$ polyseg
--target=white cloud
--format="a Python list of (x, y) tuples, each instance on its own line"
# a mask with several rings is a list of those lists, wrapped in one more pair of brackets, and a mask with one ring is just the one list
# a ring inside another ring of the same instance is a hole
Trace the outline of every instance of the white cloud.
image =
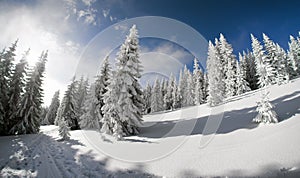
[(79, 10), (77, 13), (77, 21), (78, 21), (83, 18), (84, 19), (84, 23), (87, 24), (97, 25), (97, 18), (96, 14), (97, 10), (92, 8), (90, 8), (83, 10)]
[[(68, 34), (72, 32), (72, 26), (65, 18), (67, 15), (65, 10), (59, 3), (48, 0), (50, 1), (42, 1), (34, 6), (30, 7), (26, 6), (19, 6), (0, 3), (0, 24), (7, 24), (0, 29), (1, 38), (0, 45), (1, 48), (9, 45), (18, 38), (19, 40), (17, 50), (17, 59), (19, 59), (22, 53), (29, 48), (31, 48), (28, 58), (30, 65), (33, 65), (40, 55), (43, 50), (49, 50), (48, 60), (46, 64), (46, 73), (43, 87), (45, 94), (45, 104), (50, 104), (52, 96), (56, 90), (61, 89), (61, 96), (62, 96), (67, 84), (75, 72), (77, 66), (79, 53), (81, 46), (72, 40), (65, 38), (65, 34)], [(1, 7), (6, 7), (2, 9)]]
[(155, 49), (150, 49), (147, 47), (143, 46), (140, 48), (141, 52), (140, 58), (143, 66), (144, 66), (144, 74), (151, 73), (156, 73), (167, 77), (172, 73), (177, 76), (179, 75), (179, 71), (183, 68), (186, 63), (186, 61), (190, 59), (191, 58), (191, 54), (190, 54), (186, 51), (180, 48), (176, 47), (171, 43), (161, 43), (161, 44), (154, 48)]
[(110, 12), (110, 10), (108, 8), (107, 10), (103, 10), (102, 12), (104, 17), (107, 18)]
[(82, 0), (82, 1), (85, 5), (89, 7), (95, 2), (97, 1), (95, 0)]
[(118, 24), (119, 25), (115, 25), (114, 28), (115, 30), (119, 30), (123, 32), (127, 32), (129, 29), (130, 28), (126, 25)]

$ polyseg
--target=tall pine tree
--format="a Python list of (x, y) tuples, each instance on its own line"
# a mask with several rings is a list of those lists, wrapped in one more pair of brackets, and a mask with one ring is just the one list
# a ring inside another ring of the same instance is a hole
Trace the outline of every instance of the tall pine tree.
[(9, 104), (9, 82), (11, 79), (13, 71), (13, 63), (15, 59), (15, 53), (17, 44), (16, 40), (8, 49), (9, 50), (4, 50), (1, 52), (0, 65), (0, 135), (7, 134), (9, 119), (8, 121), (9, 115)]
[(39, 132), (40, 122), (40, 118), (39, 118), (41, 110), (42, 104), (43, 90), (41, 86), (42, 86), (43, 78), (43, 74), (45, 70), (45, 65), (47, 58), (48, 52), (43, 52), (40, 57), (34, 68), (30, 71), (25, 87), (25, 92), (22, 96), (21, 101), (19, 107), (17, 111), (18, 119), (17, 123), (11, 128), (10, 133), (15, 134), (30, 134), (37, 133)]

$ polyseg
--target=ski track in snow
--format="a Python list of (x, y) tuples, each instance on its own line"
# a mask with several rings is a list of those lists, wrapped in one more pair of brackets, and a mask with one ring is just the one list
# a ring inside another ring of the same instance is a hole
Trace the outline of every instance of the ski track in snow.
[(33, 134), (21, 136), (16, 136), (0, 137), (0, 144), (3, 138), (4, 139), (13, 141), (10, 148), (1, 144), (1, 149), (6, 148), (0, 151), (6, 152), (12, 155), (4, 162), (4, 158), (0, 159), (0, 169), (1, 167), (0, 177), (54, 177), (58, 178), (63, 177), (137, 177), (153, 177), (153, 175), (137, 172), (139, 171), (131, 171), (126, 169), (122, 171), (117, 171), (113, 172), (106, 170), (105, 166), (106, 162), (104, 161), (95, 161), (92, 156), (83, 156), (77, 154), (78, 148), (74, 147), (84, 147), (81, 143), (76, 140), (60, 141), (58, 135), (58, 128), (51, 126), (47, 130), (43, 130), (38, 134)]

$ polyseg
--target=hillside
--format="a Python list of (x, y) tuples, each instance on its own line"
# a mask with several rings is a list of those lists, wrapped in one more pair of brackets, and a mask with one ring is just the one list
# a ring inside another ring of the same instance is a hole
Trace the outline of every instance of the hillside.
[(57, 177), (87, 177), (94, 176), (101, 177), (105, 176), (120, 177), (146, 177), (155, 175), (159, 176), (176, 177), (223, 176), (265, 176), (270, 177), (295, 176), (300, 175), (300, 90), (300, 80), (298, 79), (287, 84), (279, 86), (270, 86), (270, 99), (279, 117), (280, 122), (276, 124), (264, 125), (258, 125), (251, 122), (256, 115), (256, 103), (259, 99), (261, 94), (259, 90), (246, 93), (241, 96), (230, 98), (222, 105), (212, 108), (205, 105), (190, 107), (175, 111), (148, 115), (144, 116), (144, 125), (141, 129), (141, 134), (137, 136), (127, 137), (122, 141), (117, 141), (109, 136), (99, 134), (97, 131), (71, 131), (71, 141), (59, 141), (58, 130), (57, 126), (42, 126), (40, 134), (16, 136), (0, 137), (1, 150), (0, 155), (1, 176), (16, 175), (20, 176)]

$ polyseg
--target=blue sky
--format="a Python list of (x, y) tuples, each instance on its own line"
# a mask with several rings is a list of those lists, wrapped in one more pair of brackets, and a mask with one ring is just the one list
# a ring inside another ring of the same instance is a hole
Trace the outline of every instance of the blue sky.
[[(192, 67), (193, 54), (197, 53), (197, 57), (202, 58), (206, 55), (205, 46), (209, 40), (219, 37), (219, 33), (223, 33), (228, 41), (233, 46), (235, 54), (251, 47), (250, 32), (261, 40), (262, 33), (266, 33), (270, 38), (286, 49), (288, 45), (289, 35), (297, 36), (300, 29), (300, 1), (294, 0), (274, 1), (246, 0), (241, 1), (233, 0), (127, 0), (44, 0), (0, 0), (0, 35), (0, 48), (6, 47), (19, 37), (19, 46), (17, 50), (18, 57), (30, 47), (31, 52), (28, 58), (29, 64), (33, 65), (43, 49), (49, 49), (49, 57), (46, 67), (46, 75), (44, 88), (45, 92), (45, 104), (49, 103), (54, 92), (59, 89), (63, 92), (72, 77), (78, 71), (85, 72), (91, 78), (99, 68), (104, 54), (117, 52), (119, 43), (112, 40), (123, 41), (132, 23), (132, 18), (147, 16), (158, 16), (173, 19), (192, 28), (188, 28), (183, 25), (173, 28), (161, 30), (166, 35), (175, 33), (166, 40), (147, 38), (141, 39), (141, 59), (145, 65), (145, 70), (151, 73), (154, 69), (162, 75), (167, 75), (171, 72), (178, 75), (179, 70), (185, 63)], [(162, 23), (154, 25), (139, 20), (138, 24), (144, 24), (137, 27), (140, 31), (141, 36), (154, 30), (158, 31), (155, 35), (159, 36), (159, 30), (166, 24)], [(194, 38), (195, 32), (202, 35), (198, 40), (205, 39), (201, 47)], [(108, 29), (112, 30), (104, 40), (100, 36)], [(110, 54), (111, 61), (114, 61), (115, 54)], [(109, 43), (114, 49), (109, 49)], [(181, 37), (186, 37), (186, 41)], [(90, 53), (86, 52), (93, 49)]]
[[(126, 1), (121, 2), (117, 1), (97, 1), (94, 6), (97, 8), (109, 9), (111, 14), (118, 19), (131, 18), (139, 16), (162, 16), (172, 18), (183, 22), (191, 26), (203, 35), (206, 39), (211, 40), (219, 36), (219, 33), (223, 33), (227, 39), (233, 46), (236, 52), (250, 47), (250, 33), (251, 33), (260, 38), (262, 32), (263, 32), (270, 36), (273, 40), (277, 42), (285, 48), (287, 48), (287, 44), (290, 34), (296, 36), (300, 28), (300, 1), (294, 0), (275, 0), (271, 1), (257, 0), (245, 0), (241, 1), (231, 0), (190, 0), (186, 1), (178, 0), (150, 0), (152, 1), (144, 0)], [(91, 29), (90, 37), (97, 33), (100, 30), (111, 24), (110, 22), (103, 21), (103, 25), (101, 29), (95, 28)]]

